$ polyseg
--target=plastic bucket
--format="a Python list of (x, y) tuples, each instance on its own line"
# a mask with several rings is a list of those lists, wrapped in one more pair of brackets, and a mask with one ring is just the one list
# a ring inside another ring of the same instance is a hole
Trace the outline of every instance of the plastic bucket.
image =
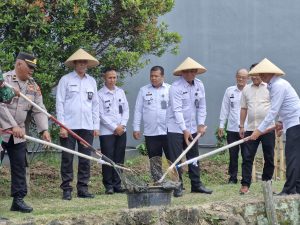
[(171, 201), (172, 190), (166, 190), (162, 188), (149, 188), (148, 190), (143, 192), (127, 193), (128, 207), (129, 208), (137, 208), (153, 206), (159, 206), (170, 205)]

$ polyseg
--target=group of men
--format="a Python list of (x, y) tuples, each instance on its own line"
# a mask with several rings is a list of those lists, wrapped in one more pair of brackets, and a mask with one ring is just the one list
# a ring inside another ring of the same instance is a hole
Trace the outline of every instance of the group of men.
[[(286, 134), (286, 144), (285, 149), (287, 169), (286, 172), (286, 182), (283, 189), (278, 195), (286, 195), (299, 193), (300, 189), (300, 170), (297, 166), (300, 154), (297, 150), (297, 146), (300, 142), (300, 136), (299, 132), (300, 126), (300, 102), (299, 97), (293, 87), (285, 80), (280, 77), (285, 73), (266, 58), (259, 63), (253, 64), (250, 68), (250, 72), (243, 68), (238, 70), (236, 76), (237, 84), (226, 89), (223, 99), (220, 115), (220, 124), (218, 134), (221, 138), (224, 134), (224, 129), (226, 121), (227, 139), (228, 144), (232, 143), (246, 137), (250, 137), (250, 140), (242, 144), (229, 149), (230, 155), (230, 160), (228, 172), (230, 177), (228, 183), (237, 183), (238, 163), (239, 150), (241, 149), (242, 161), (242, 176), (240, 194), (248, 194), (251, 183), (253, 162), (259, 145), (261, 142), (264, 159), (264, 166), (262, 176), (262, 181), (267, 181), (272, 179), (274, 171), (274, 161), (275, 131), (271, 128), (275, 126), (278, 135), (281, 136), (283, 129)], [(252, 83), (247, 85), (248, 76), (251, 77)]]
[[(272, 178), (274, 166), (272, 157), (274, 146), (274, 133), (264, 134), (265, 130), (273, 124), (278, 114), (277, 130), (287, 130), (286, 154), (287, 166), (287, 181), (281, 194), (300, 193), (300, 172), (296, 165), (300, 158), (300, 154), (296, 148), (300, 141), (299, 132), (300, 103), (298, 95), (288, 82), (278, 77), (284, 73), (268, 60), (264, 60), (249, 71), (245, 69), (239, 70), (237, 74), (237, 86), (226, 89), (222, 107), (219, 135), (222, 136), (227, 119), (228, 143), (249, 135), (252, 141), (244, 145), (243, 156), (243, 176), (241, 193), (247, 193), (251, 182), (251, 171), (253, 160), (259, 141), (267, 146), (264, 151), (265, 158), (268, 162), (265, 166), (263, 179), (268, 180)], [(138, 94), (134, 111), (133, 134), (134, 139), (140, 139), (142, 122), (149, 158), (164, 155), (173, 163), (182, 152), (198, 134), (205, 135), (206, 103), (204, 85), (195, 75), (206, 72), (206, 68), (189, 57), (174, 70), (173, 74), (179, 78), (171, 85), (164, 82), (164, 69), (160, 66), (153, 66), (150, 71), (150, 84), (141, 88)], [(56, 112), (58, 120), (63, 124), (92, 145), (94, 137), (100, 136), (101, 152), (116, 163), (122, 164), (124, 160), (126, 141), (126, 128), (129, 117), (129, 108), (125, 93), (122, 89), (116, 86), (117, 78), (117, 70), (113, 68), (106, 68), (103, 73), (104, 85), (98, 92), (95, 79), (87, 73), (87, 69), (98, 65), (99, 61), (81, 48), (66, 60), (65, 65), (74, 70), (62, 77), (57, 86), (56, 103)], [(13, 199), (11, 211), (31, 212), (33, 209), (24, 202), (27, 191), (25, 173), (25, 163), (26, 146), (24, 138), (26, 116), (31, 115), (35, 119), (38, 131), (44, 140), (51, 141), (48, 129), (48, 119), (46, 115), (36, 109), (18, 94), (19, 91), (44, 109), (41, 90), (32, 77), (37, 61), (33, 55), (26, 53), (20, 53), (17, 58), (14, 70), (4, 74), (4, 81), (16, 90), (11, 99), (3, 101), (0, 108), (0, 124), (2, 129), (11, 129), (12, 134), (3, 134), (3, 148), (7, 150), (10, 161), (12, 181), (11, 186), (11, 195)], [(63, 192), (62, 199), (67, 200), (72, 200), (73, 162), (73, 155), (63, 152), (61, 164), (61, 188)], [(84, 158), (78, 157), (77, 196), (81, 198), (91, 198), (95, 196), (88, 191), (88, 184), (90, 176), (90, 162)], [(120, 178), (116, 172), (110, 167), (103, 165), (102, 170), (105, 193), (110, 194), (123, 192)], [(189, 165), (189, 177), (191, 181), (191, 192), (210, 194), (213, 192), (203, 185), (200, 178), (200, 162)], [(67, 130), (60, 128), (60, 141), (63, 146), (74, 150), (77, 142), (79, 152), (90, 155), (92, 151), (69, 134)], [(230, 182), (237, 183), (237, 164), (238, 150), (230, 149)], [(197, 140), (186, 156), (187, 160), (199, 156)], [(174, 191), (175, 198), (183, 195), (183, 185)], [(248, 75), (252, 76), (253, 83), (245, 87)], [(182, 171), (178, 170), (179, 175), (182, 182)], [(245, 123), (247, 114), (248, 116), (247, 127)], [(160, 177), (153, 177), (156, 181)], [(267, 83), (262, 83), (260, 78)]]

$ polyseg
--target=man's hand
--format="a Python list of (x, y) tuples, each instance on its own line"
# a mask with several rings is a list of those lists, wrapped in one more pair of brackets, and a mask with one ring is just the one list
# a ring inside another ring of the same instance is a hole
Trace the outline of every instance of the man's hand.
[(51, 137), (48, 131), (46, 130), (45, 130), (42, 135), (42, 139), (48, 142), (51, 142)]
[(257, 129), (255, 130), (254, 131), (251, 135), (250, 138), (250, 140), (255, 140), (263, 133), (261, 132)]
[(278, 138), (279, 137), (282, 135), (283, 131), (283, 126), (282, 122), (278, 121), (279, 122), (276, 122), (275, 126), (275, 130)]
[(94, 138), (95, 137), (100, 136), (100, 131), (98, 130), (94, 130), (93, 133)]
[(218, 135), (220, 138), (223, 137), (224, 133), (224, 128), (219, 128), (218, 131)]
[(204, 134), (205, 134), (206, 130), (207, 127), (204, 125), (198, 125), (197, 129), (197, 133), (200, 133), (202, 137)]
[(188, 146), (190, 144), (190, 140), (193, 140), (192, 134), (187, 130), (184, 130), (183, 133), (185, 142)]
[(141, 133), (140, 135), (140, 131), (133, 131), (133, 136), (135, 140), (136, 140), (140, 139)]
[(63, 129), (65, 128), (60, 128), (60, 131), (59, 136), (62, 138), (67, 138), (68, 137), (68, 133), (67, 130)]
[(244, 128), (240, 128), (239, 133), (240, 138), (244, 138), (245, 132)]
[(14, 87), (14, 92), (16, 96), (20, 97), (20, 91), (15, 88)]
[(114, 134), (120, 136), (124, 133), (125, 129), (126, 128), (122, 125), (118, 125), (116, 129), (114, 130)]
[(19, 127), (13, 127), (12, 130), (13, 136), (14, 136), (18, 138), (23, 138), (25, 134), (25, 132)]

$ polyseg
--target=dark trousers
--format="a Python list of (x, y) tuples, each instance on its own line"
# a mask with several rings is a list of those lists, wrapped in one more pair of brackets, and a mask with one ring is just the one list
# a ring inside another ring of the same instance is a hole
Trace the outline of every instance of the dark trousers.
[(300, 125), (296, 125), (287, 129), (286, 134), (285, 156), (286, 158), (286, 181), (282, 191), (289, 194), (295, 194), (295, 190), (299, 195), (300, 193)]
[[(64, 190), (68, 190), (72, 191), (73, 187), (69, 184), (73, 181), (73, 161), (74, 155), (63, 151), (62, 153), (61, 170), (61, 174), (62, 182), (60, 187)], [(88, 184), (90, 176), (90, 160), (78, 156), (78, 166), (77, 187), (77, 191), (84, 192), (88, 190)], [(70, 149), (74, 150), (77, 142), (78, 146), (78, 152), (85, 154), (89, 156), (91, 155), (91, 151), (89, 148), (85, 147), (78, 141), (70, 135), (66, 138), (60, 138), (60, 142), (62, 146)], [(80, 129), (76, 129), (72, 131), (74, 132), (85, 140), (92, 145), (93, 141), (93, 131), (91, 130)]]
[[(229, 180), (234, 182), (238, 182), (237, 181), (238, 165), (239, 151), (241, 147), (241, 152), (243, 152), (244, 146), (244, 144), (240, 144), (242, 145), (238, 145), (231, 148), (229, 148), (230, 159), (228, 173), (230, 177)], [(227, 143), (230, 144), (241, 139), (238, 132), (227, 131)]]
[(163, 152), (168, 160), (170, 160), (168, 154), (169, 150), (168, 149), (168, 142), (167, 135), (159, 135), (155, 136), (145, 136), (146, 147), (150, 161), (150, 169), (152, 177), (155, 181), (159, 180), (161, 178), (162, 174), (162, 164), (161, 159)]
[(7, 151), (9, 158), (10, 162), (11, 174), (11, 197), (19, 197), (24, 198), (27, 194), (26, 173), (26, 142), (18, 143), (19, 144), (14, 144), (13, 136), (11, 136), (8, 143), (3, 142), (2, 144), (3, 148)]
[[(178, 133), (174, 133), (168, 132), (168, 137), (169, 153), (170, 161), (173, 162), (176, 160), (187, 146), (184, 140), (184, 138), (183, 134)], [(189, 164), (188, 167), (189, 179), (190, 177), (192, 188), (196, 188), (202, 185), (201, 181), (200, 180), (200, 165), (199, 161), (195, 164)], [(187, 160), (191, 159), (195, 157), (199, 156), (198, 145), (198, 140), (188, 152), (187, 151), (186, 158)], [(180, 168), (178, 171), (180, 180), (182, 181), (182, 171)], [(197, 133), (191, 135), (196, 138)]]
[[(122, 136), (112, 135), (104, 135), (100, 136), (100, 138), (101, 152), (106, 156), (117, 164), (124, 164), (125, 153), (126, 145), (126, 132), (121, 135)], [(114, 169), (114, 168), (106, 165), (102, 165), (103, 184), (106, 189), (110, 189), (114, 188), (117, 189), (121, 188), (121, 182), (120, 178), (118, 174)]]
[[(256, 140), (252, 140), (245, 143), (244, 148), (242, 151), (242, 156), (243, 160), (242, 167), (242, 178), (241, 185), (250, 187), (251, 183), (253, 162), (260, 142), (262, 143), (262, 147), (264, 158), (264, 166), (263, 170), (262, 179), (263, 181), (267, 181), (272, 179), (274, 171), (274, 158), (275, 136), (275, 131), (272, 131), (272, 132), (265, 134), (261, 136)], [(253, 132), (252, 131), (249, 131), (245, 132), (245, 137), (246, 137), (250, 136)]]

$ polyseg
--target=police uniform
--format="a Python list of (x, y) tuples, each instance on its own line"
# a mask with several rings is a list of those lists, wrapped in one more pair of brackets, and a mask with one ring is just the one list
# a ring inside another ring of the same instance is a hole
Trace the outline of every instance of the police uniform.
[[(86, 73), (82, 78), (74, 71), (64, 76), (63, 76), (59, 82), (57, 89), (56, 102), (56, 111), (58, 120), (92, 145), (94, 137), (92, 132), (99, 129), (99, 103), (97, 93), (97, 87), (95, 79)], [(70, 184), (73, 180), (73, 154), (62, 152), (61, 173), (62, 181), (61, 188), (65, 191), (71, 192), (73, 188)], [(88, 189), (88, 184), (90, 176), (90, 161), (79, 156), (78, 161), (78, 166), (77, 189), (78, 193), (87, 193)], [(78, 145), (78, 152), (88, 155), (91, 155), (91, 150), (85, 147), (71, 135), (66, 138), (60, 138), (60, 141), (63, 146), (70, 149), (75, 149), (76, 141)]]
[[(220, 123), (219, 128), (224, 128), (227, 120), (227, 143), (229, 144), (234, 142), (240, 140), (239, 130), (240, 114), (240, 108), (241, 110), (240, 104), (242, 92), (236, 85), (227, 88), (224, 95), (221, 108), (220, 117)], [(239, 152), (240, 148), (243, 155), (244, 149), (244, 143), (233, 147), (229, 149), (230, 157), (228, 172), (230, 177), (229, 182), (237, 183), (238, 163)]]
[[(169, 100), (169, 91), (170, 85), (166, 83), (162, 83), (160, 87), (156, 88), (151, 84), (146, 85), (141, 88), (138, 94), (135, 107), (133, 125), (133, 131), (140, 131), (141, 122), (143, 119), (144, 132), (145, 140), (149, 158), (157, 156), (162, 156), (163, 150), (167, 158), (169, 158), (168, 155), (167, 129), (166, 122), (166, 113)], [(155, 180), (158, 180), (160, 177), (153, 173), (152, 175)]]
[[(3, 141), (2, 145), (4, 149), (6, 149), (10, 160), (12, 181), (11, 182), (11, 196), (14, 197), (23, 198), (27, 195), (26, 175), (25, 170), (26, 164), (25, 160), (26, 156), (26, 144), (25, 139), (16, 138), (9, 134), (3, 134)], [(10, 103), (11, 104), (2, 104), (1, 117), (3, 119), (7, 113), (7, 109), (15, 121), (12, 124), (12, 126), (18, 126), (25, 131), (25, 121), (30, 112), (34, 119), (39, 133), (48, 130), (48, 119), (46, 115), (34, 107), (23, 98), (21, 97), (14, 97)], [(45, 109), (40, 89), (36, 82), (31, 78), (25, 81), (19, 80), (14, 70), (4, 74), (4, 78), (6, 83), (7, 83), (26, 96), (42, 108)]]
[[(119, 165), (124, 163), (126, 143), (126, 127), (129, 117), (129, 109), (127, 100), (124, 91), (120, 88), (115, 86), (115, 89), (111, 91), (104, 85), (98, 92), (99, 99), (100, 117), (100, 141), (101, 149), (102, 153)], [(103, 165), (102, 168), (103, 180), (103, 184), (107, 191), (110, 190), (119, 191), (121, 188), (121, 181), (119, 176), (113, 168), (105, 165)], [(120, 136), (113, 134), (118, 125), (121, 125), (125, 127), (125, 132)]]

